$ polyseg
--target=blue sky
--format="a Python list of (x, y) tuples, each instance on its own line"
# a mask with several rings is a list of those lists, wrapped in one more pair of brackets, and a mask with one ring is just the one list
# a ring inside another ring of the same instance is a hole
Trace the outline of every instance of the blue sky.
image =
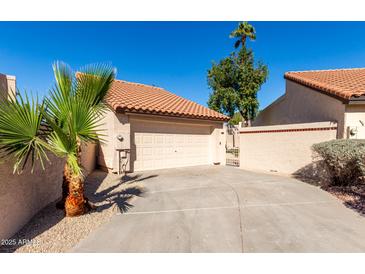
[[(98, 62), (111, 62), (118, 70), (118, 79), (150, 84), (163, 87), (179, 95), (205, 105), (210, 92), (207, 84), (206, 75), (212, 63), (228, 55), (233, 49), (234, 40), (229, 38), (229, 34), (236, 26), (238, 22), (0, 22), (0, 72), (17, 76), (17, 86), (21, 91), (26, 90), (43, 96), (52, 85), (53, 81), (51, 64), (56, 60), (64, 61), (76, 69), (86, 64)], [(256, 28), (257, 38), (255, 42), (251, 42), (247, 45), (253, 48), (256, 60), (260, 60), (267, 64), (269, 69), (269, 78), (259, 92), (260, 109), (285, 92), (285, 84), (283, 75), (286, 71), (299, 70), (365, 67), (365, 22), (250, 22)]]

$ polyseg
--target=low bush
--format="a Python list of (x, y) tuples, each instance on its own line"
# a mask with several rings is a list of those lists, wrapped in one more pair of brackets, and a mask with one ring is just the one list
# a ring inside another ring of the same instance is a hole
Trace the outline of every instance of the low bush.
[(340, 139), (319, 143), (313, 145), (312, 148), (322, 160), (331, 177), (330, 185), (337, 186), (344, 186), (356, 184), (365, 184), (365, 140), (345, 139)]

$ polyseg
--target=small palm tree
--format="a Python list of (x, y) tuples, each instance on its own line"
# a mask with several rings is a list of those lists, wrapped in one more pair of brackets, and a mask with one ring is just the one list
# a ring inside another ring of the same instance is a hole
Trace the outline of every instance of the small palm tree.
[(53, 67), (56, 83), (49, 96), (41, 102), (36, 98), (31, 99), (27, 96), (18, 95), (18, 98), (0, 102), (0, 157), (14, 157), (14, 172), (21, 172), (29, 162), (32, 172), (37, 161), (44, 169), (44, 162), (48, 161), (47, 150), (66, 160), (63, 170), (63, 198), (59, 205), (66, 210), (66, 216), (76, 216), (84, 214), (90, 205), (84, 194), (84, 179), (80, 160), (82, 143), (95, 142), (99, 140), (101, 116), (108, 106), (103, 101), (115, 77), (115, 69), (108, 65), (94, 65), (88, 66), (75, 75), (68, 65), (58, 61)]
[(238, 48), (241, 44), (243, 48), (245, 45), (246, 39), (247, 37), (251, 39), (251, 40), (255, 40), (256, 38), (256, 34), (254, 27), (247, 22), (241, 22), (235, 30), (230, 34), (230, 38), (238, 38), (238, 39), (235, 43), (235, 48)]

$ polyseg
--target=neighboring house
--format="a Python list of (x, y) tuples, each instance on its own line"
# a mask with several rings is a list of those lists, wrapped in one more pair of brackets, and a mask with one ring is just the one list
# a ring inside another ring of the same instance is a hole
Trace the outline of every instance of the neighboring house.
[(286, 93), (260, 112), (253, 124), (255, 126), (261, 126), (300, 123), (328, 121), (335, 121), (338, 125), (337, 138), (365, 138), (365, 68), (360, 68), (356, 69), (321, 70), (313, 71), (287, 72), (284, 77), (286, 80)]
[(115, 80), (107, 98), (107, 102), (111, 108), (104, 117), (105, 141), (101, 143), (98, 155), (98, 165), (114, 172), (127, 171), (136, 171), (199, 165), (225, 163), (225, 132), (222, 125), (230, 118), (217, 112), (158, 87), (118, 80)]
[(13, 98), (15, 98), (16, 92), (16, 78), (17, 77), (8, 75), (2, 74), (0, 72), (0, 99), (4, 98), (3, 97), (8, 99)]

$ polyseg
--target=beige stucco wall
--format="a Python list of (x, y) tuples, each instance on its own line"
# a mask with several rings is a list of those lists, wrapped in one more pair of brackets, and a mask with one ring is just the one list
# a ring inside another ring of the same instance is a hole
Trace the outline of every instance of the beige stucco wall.
[(16, 90), (16, 78), (17, 77), (8, 75), (2, 74), (0, 72), (0, 101), (2, 97), (9, 98), (15, 98)]
[[(102, 140), (98, 148), (97, 157), (97, 162), (98, 166), (111, 171), (118, 171), (118, 153), (116, 150), (117, 148), (124, 149), (130, 149), (130, 127), (129, 116), (124, 114), (116, 113), (111, 110), (108, 110), (103, 119), (101, 129), (102, 127), (103, 133)], [(127, 166), (127, 170), (131, 169), (130, 168), (130, 156), (128, 153), (127, 159), (128, 161)], [(124, 138), (123, 142), (118, 141), (117, 136), (120, 135)]]
[(344, 122), (346, 105), (339, 100), (289, 80), (286, 80), (286, 93), (272, 104), (260, 112), (253, 124), (255, 126), (260, 126), (275, 125), (297, 123), (305, 123), (325, 121), (333, 121), (338, 123), (338, 138), (342, 138), (344, 135), (344, 130), (345, 126)]
[(95, 169), (96, 165), (96, 153), (97, 145), (93, 143), (83, 143), (81, 149), (81, 164), (83, 168), (83, 174), (85, 177), (87, 176)]
[(256, 118), (254, 120), (252, 125), (255, 126), (264, 126), (268, 125), (285, 124), (290, 123), (288, 118), (289, 114), (287, 112), (286, 107), (285, 109), (286, 105), (285, 95), (282, 95), (264, 109), (260, 111)]
[(216, 164), (225, 165), (226, 161), (226, 149), (225, 147), (226, 143), (227, 133), (223, 126), (222, 122), (214, 124), (211, 125), (212, 131), (210, 138), (211, 163)]
[[(128, 114), (114, 113), (113, 111), (109, 111), (105, 116), (103, 120), (105, 132), (104, 141), (99, 147), (97, 159), (98, 165), (114, 172), (118, 172), (118, 155), (117, 148), (130, 149), (129, 153), (127, 153), (127, 159), (122, 161), (127, 161), (127, 171), (133, 171), (133, 162), (135, 158), (133, 147), (133, 125), (137, 123), (164, 123), (174, 127), (185, 126), (192, 126), (202, 125), (208, 127), (210, 132), (209, 143), (209, 158), (211, 163), (225, 163), (225, 143), (226, 133), (223, 129), (223, 122), (218, 122), (202, 120), (167, 117), (154, 115)], [(117, 140), (117, 135), (121, 135), (124, 138), (123, 143)]]
[[(356, 104), (358, 105), (348, 105), (346, 106), (345, 119), (345, 137), (349, 138), (360, 139), (365, 139), (365, 105), (360, 105)], [(353, 129), (354, 135), (350, 135), (350, 130)]]
[(5, 239), (10, 237), (20, 229), (41, 209), (49, 203), (58, 199), (61, 195), (63, 160), (59, 159), (52, 155), (48, 155), (51, 163), (47, 163), (44, 171), (39, 165), (35, 169), (33, 174), (28, 167), (21, 175), (13, 174), (13, 165), (11, 160), (0, 162), (0, 239)]
[[(336, 127), (336, 124), (331, 122), (319, 122), (317, 123), (294, 124), (286, 125), (269, 126), (242, 128), (240, 136), (240, 168), (250, 170), (273, 171), (281, 173), (290, 174), (294, 173), (312, 163), (312, 153), (311, 146), (316, 143), (336, 139), (336, 129), (326, 130), (304, 131), (268, 132), (256, 132), (259, 131), (287, 130), (299, 129), (322, 128)], [(244, 132), (256, 131), (254, 133), (244, 133)]]
[[(41, 209), (49, 203), (59, 198), (61, 194), (62, 176), (63, 165), (64, 161), (55, 157), (53, 154), (49, 154), (50, 163), (45, 163), (45, 171), (38, 164), (35, 168), (33, 174), (28, 166), (21, 174), (13, 174), (13, 161), (10, 159), (0, 160), (0, 239), (5, 239), (10, 237), (20, 229)], [(1, 95), (8, 99), (15, 97), (16, 91), (16, 77), (0, 74), (0, 91)]]
[[(25, 169), (21, 174), (13, 174), (13, 165), (12, 161), (4, 161), (0, 162), (0, 223), (0, 239), (5, 239), (10, 237), (23, 227), (36, 213), (48, 204), (60, 198), (61, 194), (62, 177), (63, 173), (64, 160), (56, 157), (52, 154), (49, 154), (50, 163), (45, 163), (45, 171), (38, 164), (32, 174), (30, 168)], [(95, 167), (95, 144), (83, 145), (82, 164), (85, 169), (84, 174), (86, 177)]]

